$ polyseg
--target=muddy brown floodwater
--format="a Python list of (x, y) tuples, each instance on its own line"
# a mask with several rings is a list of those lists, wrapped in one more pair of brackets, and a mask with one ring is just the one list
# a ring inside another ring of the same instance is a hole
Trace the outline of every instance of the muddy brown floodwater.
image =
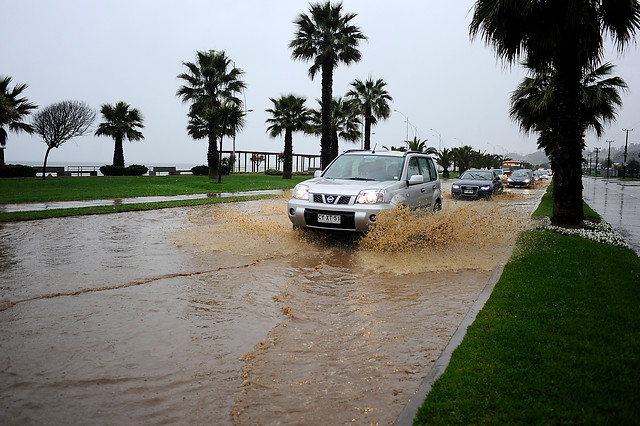
[(211, 424), (391, 424), (417, 389), (496, 268), (508, 259), (518, 232), (530, 225), (528, 218), (544, 189), (513, 191), (483, 202), (445, 200), (445, 209), (436, 215), (416, 216), (401, 211), (381, 217), (376, 230), (360, 240), (292, 230), (286, 215), (286, 198), (232, 204), (0, 224), (0, 424), (206, 423)]

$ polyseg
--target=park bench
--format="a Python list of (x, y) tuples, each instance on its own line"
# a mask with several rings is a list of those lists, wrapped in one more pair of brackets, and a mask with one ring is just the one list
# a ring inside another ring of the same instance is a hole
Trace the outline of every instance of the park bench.
[[(65, 170), (64, 166), (49, 166), (46, 168), (46, 172), (48, 175), (54, 173), (58, 176), (71, 176)], [(41, 166), (35, 166), (34, 168), (36, 169), (38, 173), (42, 174), (43, 172), (43, 167)]]
[(176, 167), (163, 167), (153, 166), (149, 172), (149, 176), (156, 176), (158, 172), (159, 173), (167, 173), (171, 175), (172, 173), (176, 171)]
[(159, 167), (153, 166), (149, 172), (149, 176), (156, 176), (158, 172), (159, 173), (167, 173), (167, 174), (172, 176), (176, 175), (180, 175), (183, 173), (191, 173), (191, 170), (179, 170), (174, 166), (157, 166)]
[(69, 166), (67, 172), (66, 172), (69, 177), (75, 175), (79, 176), (84, 175), (93, 176), (97, 176), (99, 167), (95, 166)]

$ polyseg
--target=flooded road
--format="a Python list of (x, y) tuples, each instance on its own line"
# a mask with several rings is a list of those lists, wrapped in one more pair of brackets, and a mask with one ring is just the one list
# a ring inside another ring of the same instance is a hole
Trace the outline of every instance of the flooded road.
[(497, 266), (507, 261), (517, 232), (529, 225), (528, 218), (542, 193), (541, 189), (516, 191), (478, 202), (445, 200), (445, 209), (437, 215), (381, 218), (377, 230), (362, 240), (330, 237), (292, 230), (286, 215), (286, 198), (220, 205), (0, 224), (0, 424), (206, 423), (211, 424), (391, 424), (422, 381)]

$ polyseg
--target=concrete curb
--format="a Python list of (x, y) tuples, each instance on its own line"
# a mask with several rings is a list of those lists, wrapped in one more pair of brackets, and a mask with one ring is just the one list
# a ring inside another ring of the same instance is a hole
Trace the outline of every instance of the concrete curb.
[(490, 296), (504, 269), (504, 265), (500, 265), (495, 268), (489, 281), (465, 316), (435, 364), (424, 379), (417, 391), (405, 406), (403, 410), (394, 422), (394, 425), (407, 426), (412, 425), (415, 417), (424, 400), (431, 389), (433, 384), (444, 372), (449, 363), (452, 354), (462, 341), (466, 333), (468, 326), (472, 324), (480, 311)]

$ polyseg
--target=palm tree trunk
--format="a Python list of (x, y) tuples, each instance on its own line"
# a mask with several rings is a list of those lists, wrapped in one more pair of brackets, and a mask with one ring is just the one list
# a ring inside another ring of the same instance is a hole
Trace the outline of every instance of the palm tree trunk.
[(322, 94), (321, 98), (322, 106), (321, 114), (322, 124), (321, 147), (321, 165), (322, 169), (326, 168), (331, 161), (337, 156), (337, 146), (335, 150), (335, 155), (333, 155), (332, 148), (332, 139), (331, 135), (332, 121), (332, 95), (333, 73), (333, 65), (327, 62), (322, 64)]
[(43, 169), (43, 175), (42, 179), (45, 180), (46, 176), (46, 167), (49, 153), (52, 148), (52, 147), (49, 146), (47, 150), (44, 158)]
[(552, 163), (555, 167), (553, 180), (554, 184), (553, 193), (554, 197), (552, 223), (558, 225), (567, 225), (571, 226), (581, 224), (584, 218), (582, 192), (582, 163), (583, 133), (581, 124), (581, 108), (579, 87), (580, 83), (580, 74), (579, 67), (573, 65), (570, 59), (565, 60), (558, 67), (558, 97), (558, 110), (556, 127), (558, 131), (556, 140), (557, 148), (552, 150)]
[(292, 133), (293, 133), (291, 129), (287, 128), (285, 132), (283, 160), (283, 179), (292, 179)]
[(370, 145), (371, 123), (371, 108), (368, 104), (365, 109), (365, 125), (364, 132), (365, 130), (364, 149), (366, 150), (370, 150)]
[(119, 166), (124, 167), (125, 161), (124, 163), (123, 144), (123, 137), (121, 135), (114, 137), (115, 141), (115, 144), (113, 161), (113, 165), (115, 166)]
[(207, 159), (209, 170), (208, 179), (216, 179), (218, 174), (218, 157), (217, 142), (216, 138), (215, 133), (211, 132), (208, 138), (208, 144)]
[(222, 165), (221, 159), (223, 147), (223, 137), (221, 134), (220, 139), (220, 145), (218, 153), (218, 166), (217, 183), (221, 183), (222, 169), (221, 165)]

